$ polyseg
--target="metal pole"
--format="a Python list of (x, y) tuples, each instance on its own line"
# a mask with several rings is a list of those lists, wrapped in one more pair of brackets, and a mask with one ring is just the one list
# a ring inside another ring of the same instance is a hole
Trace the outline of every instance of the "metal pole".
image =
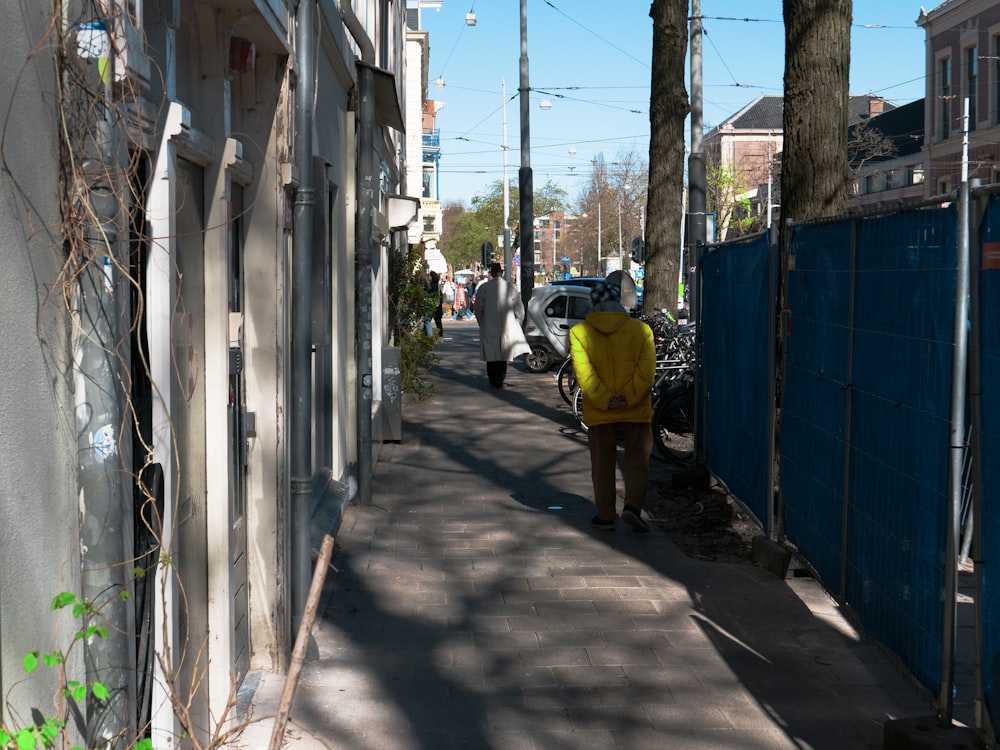
[(773, 176), (771, 153), (771, 138), (772, 134), (768, 132), (767, 153), (768, 182), (767, 197), (767, 228), (770, 229), (772, 225), (772, 219), (773, 207), (772, 198)]
[(621, 263), (623, 257), (622, 229), (622, 204), (619, 200), (618, 211), (618, 229), (619, 251), (619, 258)]
[(510, 282), (512, 271), (512, 256), (510, 222), (510, 202), (508, 168), (508, 143), (507, 112), (506, 107), (507, 101), (505, 81), (502, 78), (503, 120), (503, 143), (502, 147), (503, 155), (503, 217), (504, 227), (503, 231), (504, 239), (504, 279)]
[(297, 629), (305, 607), (309, 583), (312, 575), (311, 554), (312, 480), (312, 264), (313, 222), (315, 199), (313, 173), (313, 97), (315, 81), (314, 52), (314, 2), (300, 2), (297, 10), (296, 29), (296, 67), (298, 74), (295, 96), (295, 160), (300, 178), (294, 200), (293, 229), (291, 325), (291, 393), (292, 397), (290, 441), (292, 549), (291, 570), (292, 574), (291, 607), (293, 631)]
[[(691, 106), (691, 152), (689, 158), (689, 198), (688, 249), (689, 265), (693, 267), (699, 263), (699, 250), (706, 242), (706, 171), (703, 149), (703, 89), (702, 66), (702, 20), (699, 0), (692, 0), (692, 9), (690, 30)], [(698, 284), (692, 284), (691, 312), (695, 322), (700, 318), (699, 304), (695, 297), (698, 292)]]
[[(982, 336), (980, 284), (981, 260), (977, 253), (970, 252), (970, 302), (969, 393), (970, 415), (969, 433), (972, 437), (970, 448), (970, 480), (972, 487), (972, 507), (969, 515), (972, 523), (972, 553), (975, 564), (973, 584), (975, 635), (975, 658), (974, 675), (976, 716), (980, 718), (979, 731), (989, 737), (996, 737), (993, 721), (985, 707), (984, 682), (984, 652), (982, 620), (984, 609), (983, 597), (982, 526), (983, 515), (982, 508), (982, 391), (981, 380), (982, 370), (981, 347)], [(978, 195), (976, 201), (970, 203), (970, 248), (980, 246), (981, 239), (978, 230), (983, 212), (982, 197)], [(979, 180), (970, 180), (970, 192), (979, 187)], [(967, 554), (963, 544), (963, 555)]]
[(530, 98), (529, 71), (527, 47), (527, 0), (520, 0), (520, 83), (519, 87), (521, 142), (521, 166), (519, 170), (519, 238), (521, 253), (521, 292), (523, 304), (527, 305), (532, 293), (534, 281), (534, 239), (533, 176), (530, 164)]
[[(768, 457), (765, 488), (767, 500), (767, 531), (768, 539), (774, 542), (778, 541), (779, 524), (778, 520), (780, 511), (775, 492), (776, 476), (775, 463), (777, 423), (777, 358), (776, 354), (777, 344), (777, 317), (773, 313), (768, 316), (768, 361), (769, 365), (768, 390)], [(777, 233), (768, 231), (769, 248), (768, 275), (769, 290), (768, 299), (769, 305), (776, 305), (778, 292), (779, 262)]]
[(603, 260), (602, 253), (602, 229), (601, 206), (599, 201), (598, 208), (598, 275), (600, 275), (602, 270), (601, 264)]
[(950, 500), (947, 509), (946, 570), (944, 601), (942, 675), (939, 696), (938, 721), (943, 728), (952, 725), (954, 702), (953, 688), (956, 641), (958, 557), (964, 457), (967, 449), (966, 438), (965, 403), (967, 394), (966, 381), (968, 366), (969, 275), (970, 257), (968, 152), (969, 148), (969, 102), (967, 97), (964, 104), (962, 177), (959, 191), (958, 212), (958, 247), (956, 293), (954, 323), (954, 354), (953, 358), (950, 442)]
[(557, 257), (556, 238), (556, 231), (554, 226), (554, 222), (551, 218), (551, 213), (550, 216), (550, 228), (552, 232), (552, 268), (551, 272), (554, 278)]

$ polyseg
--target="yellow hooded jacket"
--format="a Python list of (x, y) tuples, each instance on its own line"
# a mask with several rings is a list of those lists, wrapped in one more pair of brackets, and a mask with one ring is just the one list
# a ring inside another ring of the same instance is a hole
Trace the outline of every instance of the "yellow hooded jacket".
[[(583, 420), (588, 425), (616, 422), (652, 422), (651, 389), (655, 379), (656, 353), (652, 331), (647, 324), (632, 318), (625, 312), (602, 311), (589, 313), (584, 321), (570, 329), (570, 346), (575, 378), (583, 394)], [(622, 394), (628, 405), (624, 408), (608, 410), (608, 401), (616, 394)]]

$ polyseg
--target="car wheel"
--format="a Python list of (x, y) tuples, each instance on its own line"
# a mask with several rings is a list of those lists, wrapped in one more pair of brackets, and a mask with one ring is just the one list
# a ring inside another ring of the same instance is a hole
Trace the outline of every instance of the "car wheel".
[(539, 345), (533, 345), (530, 352), (526, 353), (523, 357), (523, 361), (526, 369), (532, 373), (543, 373), (549, 370), (552, 366), (553, 362), (552, 355), (543, 347)]

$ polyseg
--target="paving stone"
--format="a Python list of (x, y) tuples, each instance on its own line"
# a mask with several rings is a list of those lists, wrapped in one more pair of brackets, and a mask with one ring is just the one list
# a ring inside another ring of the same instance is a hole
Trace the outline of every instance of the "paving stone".
[[(640, 537), (621, 525), (613, 534), (589, 528), (594, 510), (585, 437), (576, 432), (556, 390), (552, 373), (531, 375), (513, 363), (508, 374), (509, 389), (497, 394), (487, 388), (474, 323), (456, 323), (436, 349), (441, 361), (431, 376), (437, 389), (429, 399), (404, 403), (404, 441), (382, 446), (372, 483), (373, 506), (346, 508), (314, 631), (318, 659), (304, 663), (283, 750), (337, 747), (371, 750), (488, 750), (636, 750), (672, 748), (687, 750), (870, 750), (881, 746), (883, 717), (931, 713), (920, 696), (878, 649), (855, 633), (834, 601), (814, 581), (778, 578), (759, 568), (688, 559), (657, 529)], [(267, 717), (275, 715), (281, 682), (262, 678), (249, 711), (258, 718), (247, 750), (266, 746)], [(653, 459), (653, 477), (669, 482), (669, 468)], [(456, 431), (456, 414), (468, 417)]]

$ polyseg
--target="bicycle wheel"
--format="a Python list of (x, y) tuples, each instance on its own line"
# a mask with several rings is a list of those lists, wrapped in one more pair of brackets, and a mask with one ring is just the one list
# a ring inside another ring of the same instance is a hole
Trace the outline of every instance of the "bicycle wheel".
[(588, 431), (588, 427), (583, 419), (583, 400), (582, 391), (579, 387), (575, 387), (573, 394), (573, 399), (572, 403), (573, 409), (573, 413), (578, 425), (582, 431), (586, 432)]
[(558, 388), (561, 396), (566, 403), (572, 405), (572, 400), (576, 385), (575, 375), (573, 371), (572, 359), (568, 358), (560, 366), (557, 377)]
[(671, 462), (681, 466), (689, 466), (694, 460), (694, 390), (691, 386), (665, 393), (654, 411), (652, 424), (654, 443), (662, 457)]

